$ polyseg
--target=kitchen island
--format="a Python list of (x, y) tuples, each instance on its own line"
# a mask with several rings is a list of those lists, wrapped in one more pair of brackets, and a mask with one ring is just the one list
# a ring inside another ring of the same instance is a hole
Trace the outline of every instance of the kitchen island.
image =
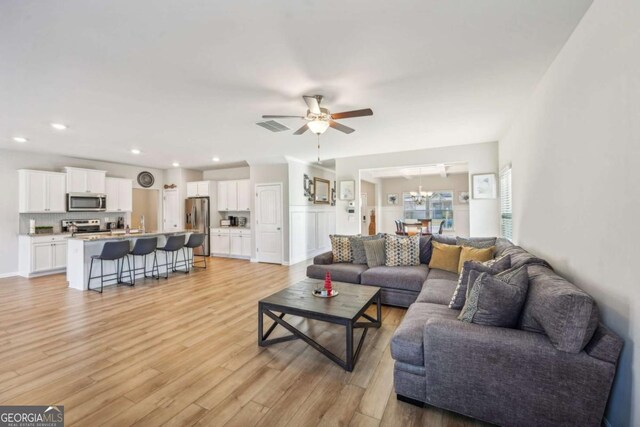
[[(91, 261), (91, 257), (100, 254), (105, 243), (109, 241), (129, 240), (131, 249), (135, 245), (135, 241), (140, 238), (157, 237), (157, 247), (163, 247), (168, 237), (174, 235), (184, 235), (186, 240), (193, 231), (173, 231), (171, 232), (155, 232), (124, 234), (120, 233), (116, 234), (80, 234), (68, 238), (67, 257), (67, 279), (69, 287), (80, 290), (88, 290), (87, 286)], [(116, 272), (115, 261), (103, 261), (104, 274), (112, 274)], [(153, 264), (153, 254), (147, 257), (147, 271), (150, 275)], [(93, 276), (100, 274), (100, 263), (94, 262)], [(143, 264), (143, 257), (136, 257), (136, 268), (141, 268)], [(165, 264), (163, 253), (158, 253), (158, 264)], [(125, 261), (125, 271), (123, 275), (123, 280), (128, 281), (127, 266)], [(105, 287), (117, 284), (114, 279), (105, 283)], [(187, 257), (191, 256), (191, 250), (187, 248)], [(99, 287), (100, 279), (96, 279), (95, 283)], [(160, 266), (160, 272), (164, 273), (164, 267)], [(133, 262), (130, 258), (131, 267), (133, 268)]]

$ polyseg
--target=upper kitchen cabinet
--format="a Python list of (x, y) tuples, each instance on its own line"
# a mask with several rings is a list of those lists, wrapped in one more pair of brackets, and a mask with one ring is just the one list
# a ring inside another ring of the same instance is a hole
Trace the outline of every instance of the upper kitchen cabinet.
[(66, 175), (62, 173), (28, 170), (19, 170), (19, 213), (61, 213), (66, 212)]
[(237, 183), (237, 211), (250, 211), (251, 194), (250, 187), (250, 180), (238, 180)]
[(212, 196), (210, 188), (210, 181), (198, 181), (194, 182), (187, 182), (187, 197), (210, 197)]
[(106, 207), (108, 212), (132, 212), (132, 179), (112, 178), (109, 177), (105, 179), (106, 195)]
[(232, 181), (218, 181), (218, 211), (250, 211), (250, 206), (251, 194), (250, 189), (249, 180), (236, 180)]
[(69, 167), (65, 167), (67, 192), (70, 193), (106, 193), (106, 185), (105, 181), (107, 172), (98, 170), (77, 168)]

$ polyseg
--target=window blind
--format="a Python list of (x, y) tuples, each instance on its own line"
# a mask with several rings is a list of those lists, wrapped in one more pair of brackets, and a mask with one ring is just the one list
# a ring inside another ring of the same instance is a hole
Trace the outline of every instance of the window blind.
[(509, 167), (500, 172), (500, 207), (501, 219), (500, 224), (501, 236), (512, 241), (513, 222), (512, 215), (512, 172), (511, 167)]

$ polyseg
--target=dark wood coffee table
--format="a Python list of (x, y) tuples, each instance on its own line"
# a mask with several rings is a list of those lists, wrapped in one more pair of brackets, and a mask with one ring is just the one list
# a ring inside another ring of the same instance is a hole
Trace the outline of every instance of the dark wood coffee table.
[[(264, 346), (297, 339), (301, 339), (347, 371), (352, 371), (360, 353), (368, 328), (381, 326), (381, 304), (379, 287), (359, 285), (337, 282), (333, 282), (333, 288), (340, 292), (337, 296), (330, 298), (320, 298), (312, 295), (312, 290), (318, 287), (323, 281), (308, 279), (293, 285), (259, 301), (258, 308), (258, 345)], [(326, 348), (284, 320), (286, 314), (345, 326), (346, 334), (346, 360), (342, 359)], [(269, 339), (268, 338), (278, 324), (289, 331), (292, 335)], [(354, 353), (353, 338), (353, 330), (362, 328), (363, 332)], [(371, 304), (376, 304), (377, 308), (376, 319), (364, 313)], [(275, 321), (264, 333), (263, 324), (263, 318), (264, 314)], [(359, 321), (362, 317), (367, 321)]]

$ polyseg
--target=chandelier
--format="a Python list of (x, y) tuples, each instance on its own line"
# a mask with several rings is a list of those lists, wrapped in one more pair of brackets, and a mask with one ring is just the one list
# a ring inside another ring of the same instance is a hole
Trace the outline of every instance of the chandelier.
[(419, 169), (419, 184), (417, 192), (413, 191), (409, 193), (412, 201), (416, 205), (422, 206), (427, 200), (433, 196), (433, 192), (426, 192), (422, 190), (421, 179), (421, 169)]

